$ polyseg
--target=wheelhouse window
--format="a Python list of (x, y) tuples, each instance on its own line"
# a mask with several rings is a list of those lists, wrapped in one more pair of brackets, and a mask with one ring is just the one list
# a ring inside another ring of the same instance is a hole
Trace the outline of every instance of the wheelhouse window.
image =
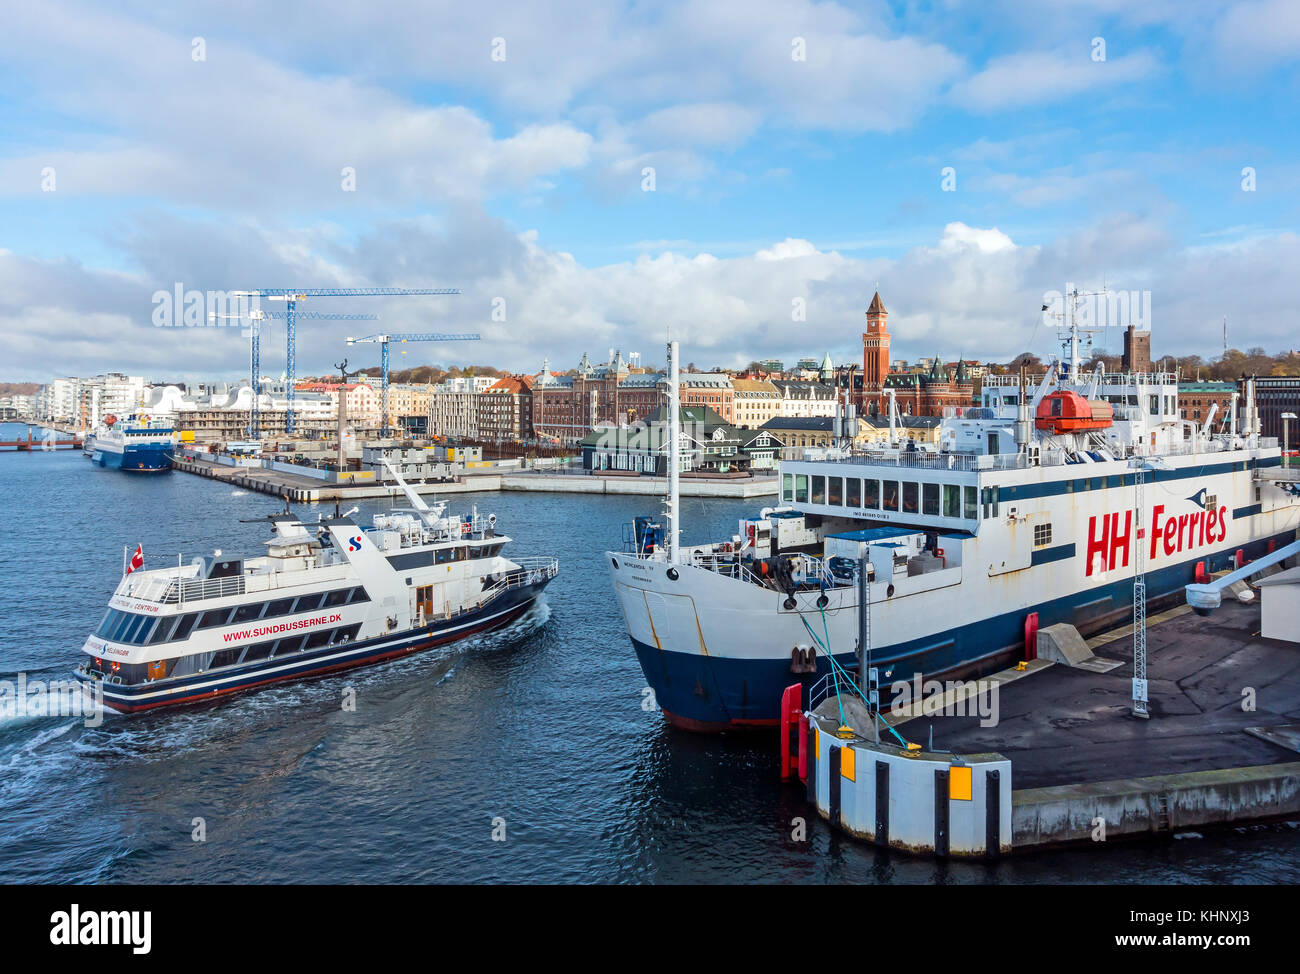
[(902, 486), (903, 503), (903, 513), (911, 514), (915, 514), (919, 513), (919, 485), (915, 482), (904, 482)]
[(792, 474), (782, 474), (782, 499), (783, 503), (790, 503), (794, 502), (794, 478)]
[(975, 519), (978, 515), (977, 492), (975, 486), (963, 486), (963, 516), (968, 519)]
[(898, 512), (900, 509), (900, 494), (899, 483), (894, 481), (884, 481), (882, 484), (882, 508), (887, 511)]
[(796, 503), (807, 503), (809, 495), (808, 490), (808, 476), (804, 474), (796, 474), (796, 480), (795, 499)]
[(839, 477), (830, 477), (828, 480), (828, 495), (827, 502), (829, 505), (840, 506), (843, 504), (843, 478)]
[(846, 482), (845, 501), (845, 505), (852, 508), (858, 508), (862, 506), (861, 491), (861, 487), (862, 481), (858, 478), (848, 478)]
[(879, 509), (880, 505), (880, 483), (877, 479), (869, 478), (863, 481), (864, 486), (862, 506), (869, 509)]
[(822, 475), (812, 475), (811, 504), (825, 504), (825, 484), (826, 478)]
[(940, 485), (932, 483), (922, 483), (922, 513), (929, 516), (940, 516)]
[(961, 490), (960, 485), (952, 484), (943, 484), (942, 488), (943, 496), (943, 517), (956, 518), (961, 517)]

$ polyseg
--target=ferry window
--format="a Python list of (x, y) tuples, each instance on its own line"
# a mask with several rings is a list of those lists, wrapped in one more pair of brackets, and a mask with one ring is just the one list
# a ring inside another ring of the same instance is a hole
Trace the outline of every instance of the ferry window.
[(291, 614), (294, 603), (294, 598), (286, 598), (271, 601), (268, 605), (264, 614), (264, 618), (270, 618)]
[(864, 487), (863, 502), (862, 506), (871, 509), (878, 509), (880, 505), (880, 500), (879, 481), (873, 478), (863, 480)]
[(903, 492), (903, 513), (916, 514), (919, 512), (919, 488), (917, 482), (904, 482), (902, 486)]
[(251, 662), (264, 660), (269, 657), (275, 644), (275, 640), (270, 640), (251, 645), (247, 649), (243, 658), (243, 662)]
[(1205, 498), (1205, 510), (1211, 512), (1218, 510), (1217, 495), (1209, 495), (1207, 494)]
[(821, 475), (812, 475), (811, 500), (811, 504), (825, 504), (825, 477)]
[(1052, 539), (1052, 526), (1049, 521), (1048, 523), (1034, 524), (1034, 546), (1040, 546), (1050, 544)]
[(977, 497), (976, 488), (972, 486), (963, 486), (963, 517), (970, 519), (975, 519), (978, 515)]
[(240, 649), (230, 649), (219, 651), (215, 653), (208, 669), (213, 669), (231, 665), (237, 661), (238, 657), (242, 650)]
[(102, 621), (100, 626), (96, 632), (97, 636), (107, 639), (115, 627), (119, 624), (120, 618), (120, 614), (117, 610), (109, 609)]
[(343, 627), (333, 630), (333, 635), (331, 641), (331, 645), (338, 645), (344, 643), (355, 641), (361, 626), (360, 622), (349, 626)]
[(782, 501), (785, 503), (792, 503), (794, 499), (793, 474), (783, 474), (782, 479)]
[(237, 606), (234, 613), (232, 622), (243, 622), (255, 620), (260, 618), (263, 606), (262, 602)]
[(435, 564), (446, 564), (452, 560), (452, 551), (449, 547), (436, 550), (435, 555)]
[(846, 506), (854, 508), (861, 507), (861, 480), (857, 478), (848, 478), (846, 482), (846, 491), (845, 502)]
[(938, 484), (924, 483), (922, 487), (922, 513), (931, 516), (938, 516), (940, 512), (940, 493)]
[(828, 496), (827, 503), (831, 505), (839, 506), (843, 504), (843, 478), (839, 477), (830, 477), (828, 480)]
[(149, 644), (159, 644), (169, 640), (178, 620), (181, 617), (166, 617), (160, 619), (149, 639)]
[(301, 650), (306, 638), (305, 636), (297, 636), (279, 640), (276, 644), (274, 656), (277, 658), (295, 653)]
[(808, 476), (804, 474), (798, 474), (796, 477), (796, 492), (795, 499), (796, 503), (806, 503), (808, 500)]
[(221, 626), (226, 624), (232, 612), (230, 608), (217, 609), (209, 610), (203, 613), (199, 621), (197, 629), (205, 629)]
[(311, 633), (307, 638), (304, 648), (309, 650), (319, 648), (328, 644), (331, 633), (331, 630), (322, 630)]
[(884, 481), (882, 484), (882, 506), (884, 510), (889, 511), (898, 512), (900, 508), (900, 498), (899, 483), (892, 481)]
[(325, 602), (325, 607), (330, 608), (340, 606), (346, 604), (350, 589), (340, 589), (328, 592)]
[(943, 517), (957, 518), (961, 516), (960, 509), (960, 486), (953, 484), (944, 484), (942, 488), (943, 494)]
[(295, 603), (294, 614), (308, 611), (313, 611), (320, 608), (326, 593), (315, 593), (315, 594), (299, 596)]
[(198, 618), (199, 613), (189, 613), (181, 618), (176, 628), (171, 637), (172, 641), (185, 640), (193, 629)]

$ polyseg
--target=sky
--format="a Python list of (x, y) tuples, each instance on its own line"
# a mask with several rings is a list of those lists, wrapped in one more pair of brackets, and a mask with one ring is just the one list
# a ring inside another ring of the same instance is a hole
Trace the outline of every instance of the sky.
[[(382, 331), (480, 333), (481, 342), (395, 346), (392, 365), (485, 363), (524, 372), (606, 360), (612, 348), (659, 365), (668, 336), (682, 341), (682, 362), (735, 368), (766, 357), (860, 361), (864, 312), (878, 288), (888, 311), (895, 358), (997, 359), (1056, 352), (1056, 325), (1040, 308), (1065, 289), (1135, 293), (1156, 354), (1219, 354), (1228, 343), (1275, 352), (1300, 345), (1300, 4), (1291, 0), (1008, 0), (853, 3), (757, 0), (689, 2), (269, 3), (49, 3), (7, 3), (0, 38), (0, 382), (122, 371), (163, 382), (246, 375), (249, 342), (234, 320), (175, 322), (159, 295), (193, 291), (205, 310), (220, 308), (220, 292), (258, 288), (459, 287), (458, 296), (308, 299), (301, 310), (377, 313), (378, 321), (300, 323), (297, 373), (323, 374), (345, 355), (354, 367), (378, 364), (377, 346), (346, 346), (345, 337)], [(282, 373), (284, 329), (273, 320), (263, 332), (263, 374)], [(1096, 350), (1118, 352), (1122, 322), (1108, 315)]]

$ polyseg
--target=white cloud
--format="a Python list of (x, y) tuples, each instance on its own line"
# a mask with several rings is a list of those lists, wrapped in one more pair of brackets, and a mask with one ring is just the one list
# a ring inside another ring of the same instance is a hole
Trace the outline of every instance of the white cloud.
[(1159, 63), (1150, 52), (1143, 50), (1097, 62), (1091, 60), (1088, 47), (1081, 45), (1074, 49), (1045, 52), (1023, 52), (995, 58), (983, 70), (953, 86), (952, 95), (957, 103), (977, 112), (989, 112), (1055, 101), (1084, 92), (1111, 88), (1150, 77), (1159, 70)]

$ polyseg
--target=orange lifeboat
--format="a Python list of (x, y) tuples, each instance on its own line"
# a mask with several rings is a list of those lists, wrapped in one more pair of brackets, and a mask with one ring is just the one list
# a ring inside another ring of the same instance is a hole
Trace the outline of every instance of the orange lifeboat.
[(1057, 434), (1071, 433), (1103, 429), (1113, 425), (1113, 408), (1110, 403), (1100, 400), (1090, 400), (1072, 391), (1059, 390), (1050, 394), (1040, 401), (1036, 413), (1035, 425), (1037, 429)]

